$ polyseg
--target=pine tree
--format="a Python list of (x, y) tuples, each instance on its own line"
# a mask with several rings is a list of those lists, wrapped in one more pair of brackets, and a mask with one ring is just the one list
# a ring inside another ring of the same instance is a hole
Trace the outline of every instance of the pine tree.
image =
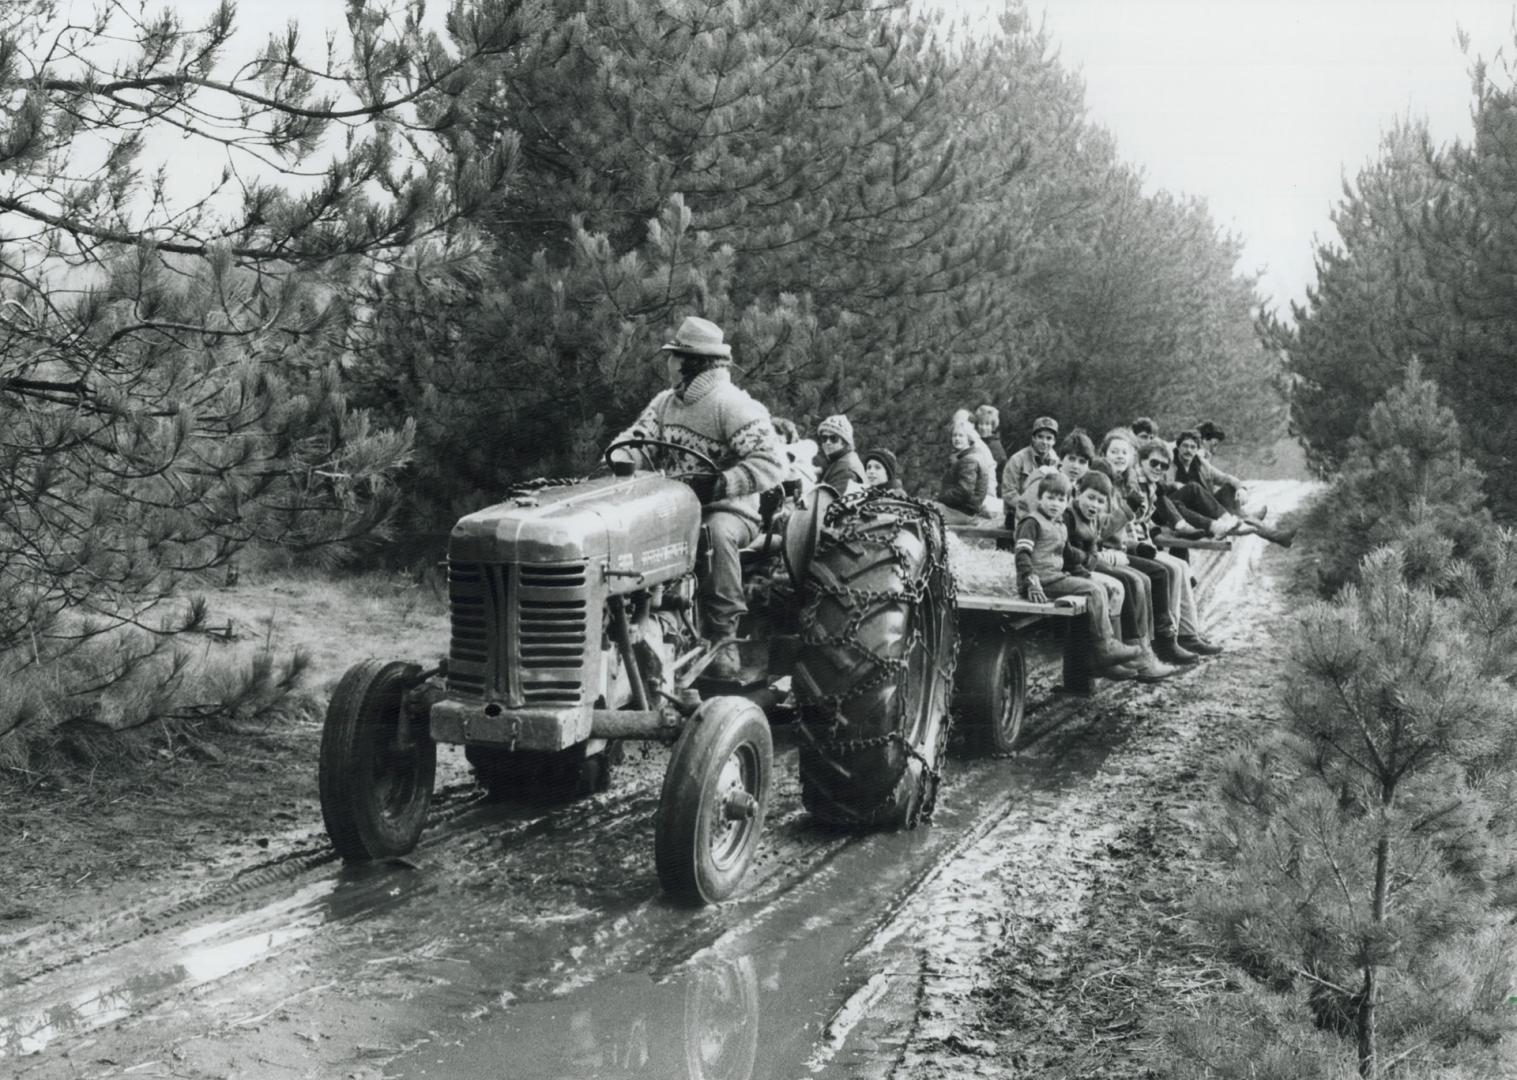
[[(456, 123), (455, 104), (482, 58), (507, 50), (522, 32), (517, 20), (461, 8), (453, 14), (451, 46), (421, 27), (419, 4), (388, 14), (356, 4), (349, 13), (352, 57), (310, 61), (295, 27), (269, 40), (249, 63), (228, 71), (224, 56), (234, 45), (234, 6), (224, 2), (196, 27), (170, 10), (148, 17), (120, 4), (101, 5), (82, 23), (77, 5), (28, 0), (0, 13), (0, 81), (8, 100), (0, 131), (0, 609), (0, 672), (39, 662), (79, 641), (126, 625), (161, 634), (184, 628), (147, 615), (185, 577), (223, 564), (250, 542), (319, 552), (361, 538), (382, 522), (391, 497), (390, 476), (407, 455), (412, 433), (373, 427), (365, 414), (349, 410), (336, 364), (350, 315), (341, 290), (357, 271), (379, 267), (431, 232), (447, 232), (507, 176), (510, 148), (482, 153)], [(225, 163), (199, 182), (199, 165)]]
[[(444, 519), (475, 483), (498, 492), (508, 476), (585, 468), (591, 432), (613, 430), (643, 405), (657, 375), (647, 361), (684, 314), (701, 313), (723, 324), (736, 348), (738, 377), (773, 409), (808, 426), (830, 412), (848, 412), (865, 446), (880, 441), (897, 450), (913, 488), (935, 481), (947, 450), (945, 422), (955, 408), (990, 400), (1006, 408), (1008, 425), (1052, 409), (1067, 418), (1087, 409), (1089, 379), (1070, 392), (1067, 368), (1086, 354), (1092, 297), (1112, 310), (1107, 326), (1142, 325), (1104, 347), (1098, 423), (1130, 419), (1131, 387), (1217, 415), (1241, 434), (1278, 409), (1272, 359), (1252, 334), (1252, 286), (1231, 276), (1237, 247), (1218, 235), (1198, 204), (1143, 198), (1135, 176), (1117, 166), (1113, 143), (1086, 118), (1081, 89), (1020, 6), (1009, 8), (998, 38), (949, 43), (942, 25), (897, 3), (829, 5), (825, 17), (809, 6), (769, 0), (705, 7), (620, 0), (557, 0), (553, 16), (470, 97), (477, 139), (519, 126), (521, 180), (490, 202), (481, 217), (495, 243), (463, 273), (442, 262), (436, 272), (376, 282), (373, 332), (361, 356), (368, 400), (395, 416), (421, 402), (422, 454), (416, 489), (448, 500), (426, 513)], [(1119, 203), (1142, 226), (1127, 228), (1120, 276), (1109, 272), (1105, 230)], [(450, 473), (449, 459), (462, 443), (464, 468)], [(1123, 353), (1141, 335), (1141, 353)]]
[(1338, 237), (1318, 245), (1315, 280), (1303, 305), (1292, 305), (1293, 326), (1266, 316), (1265, 335), (1284, 354), (1292, 380), (1291, 423), (1307, 447), (1309, 460), (1317, 471), (1328, 475), (1344, 463), (1352, 436), (1361, 433), (1372, 406), (1403, 378), (1408, 356), (1435, 357), (1448, 322), (1436, 300), (1415, 225), (1425, 207), (1447, 196), (1449, 185), (1438, 177), (1429, 136), (1424, 123), (1398, 123), (1383, 139), (1379, 159), (1361, 171), (1353, 184), (1345, 183), (1343, 198), (1331, 214)]
[(1371, 409), (1364, 435), (1351, 438), (1347, 457), (1334, 483), (1309, 507), (1301, 530), (1299, 572), (1305, 584), (1326, 597), (1353, 578), (1365, 554), (1378, 547), (1394, 544), (1401, 552), (1413, 581), (1436, 586), (1450, 568), (1451, 560), (1480, 558), (1493, 528), (1482, 490), (1483, 475), (1461, 452), (1461, 431), (1452, 410), (1439, 402), (1438, 386), (1423, 377), (1419, 362), (1409, 363), (1404, 379)]
[(1517, 319), (1510, 302), (1512, 278), (1517, 268), (1517, 90), (1509, 61), (1498, 74), (1479, 63), (1475, 67), (1474, 137), (1470, 143), (1456, 143), (1436, 163), (1451, 195), (1425, 206), (1414, 225), (1447, 327), (1428, 363), (1465, 431), (1473, 458), (1486, 472), (1492, 507), (1504, 520), (1517, 510), (1517, 478), (1511, 466), (1517, 443), (1510, 417), (1517, 404)]
[[(1218, 840), (1228, 871), (1196, 904), (1201, 923), (1260, 983), (1289, 994), (1297, 1006), (1282, 1013), (1281, 1027), (1302, 1021), (1350, 1040), (1360, 1076), (1386, 1076), (1393, 1060), (1401, 1071), (1459, 1066), (1485, 1076), (1510, 1054), (1515, 1019), (1506, 999), (1517, 943), (1510, 917), (1517, 852), (1512, 846), (1513, 710), (1506, 679), (1513, 673), (1510, 656), (1494, 670), (1475, 638), (1481, 624), (1467, 605), (1407, 581), (1401, 554), (1384, 547), (1365, 557), (1359, 580), (1330, 603), (1314, 603), (1301, 614), (1292, 647), (1284, 724), (1226, 762), (1222, 795), (1227, 815)], [(1201, 1023), (1181, 1037), (1210, 1044), (1207, 1076), (1257, 1076), (1257, 1049), (1248, 1037)], [(1465, 570), (1484, 592), (1500, 594), (1503, 611), (1514, 602), (1511, 576), (1486, 577)], [(1301, 1075), (1327, 1075), (1335, 1049), (1297, 1037), (1276, 1042), (1319, 1047), (1323, 1061), (1301, 1066)], [(1517, 555), (1516, 536), (1502, 535), (1502, 566)]]

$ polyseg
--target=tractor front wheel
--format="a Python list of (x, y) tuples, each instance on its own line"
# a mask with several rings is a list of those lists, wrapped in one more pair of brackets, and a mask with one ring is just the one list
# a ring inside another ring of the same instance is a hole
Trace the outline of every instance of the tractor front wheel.
[(662, 789), (655, 834), (655, 861), (660, 884), (673, 899), (687, 904), (707, 904), (722, 901), (734, 893), (756, 854), (770, 795), (773, 753), (771, 735), (763, 712), (755, 703), (736, 696), (719, 696), (706, 700), (687, 722), (671, 754)]
[(319, 794), (325, 826), (335, 849), (345, 861), (362, 861), (405, 854), (416, 846), (430, 806), (437, 751), (425, 724), (406, 715), (405, 694), (416, 685), (423, 670), (416, 664), (370, 660), (352, 666), (339, 681), (328, 707), (324, 725), (319, 764)]

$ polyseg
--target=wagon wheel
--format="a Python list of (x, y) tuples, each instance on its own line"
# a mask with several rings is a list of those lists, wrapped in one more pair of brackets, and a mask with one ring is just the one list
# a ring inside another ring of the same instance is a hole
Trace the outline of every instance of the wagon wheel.
[(1020, 640), (1014, 632), (1000, 636), (975, 639), (962, 656), (956, 675), (956, 703), (971, 740), (977, 749), (986, 754), (999, 755), (1011, 752), (1020, 734), (1025, 714), (1026, 668)]

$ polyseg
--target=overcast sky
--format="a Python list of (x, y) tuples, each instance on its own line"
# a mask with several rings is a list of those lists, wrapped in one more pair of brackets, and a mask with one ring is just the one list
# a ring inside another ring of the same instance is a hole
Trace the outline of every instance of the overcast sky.
[[(1400, 116), (1426, 116), (1440, 141), (1469, 134), (1471, 97), (1467, 61), (1455, 39), (1461, 26), (1470, 36), (1470, 57), (1513, 53), (1513, 0), (1026, 0), (1035, 19), (1040, 12), (1065, 64), (1084, 76), (1090, 116), (1115, 134), (1122, 157), (1143, 169), (1152, 186), (1205, 198), (1217, 222), (1240, 236), (1246, 245), (1241, 271), (1263, 271), (1262, 291), (1281, 311), (1313, 281), (1313, 238), (1333, 235), (1328, 212), (1341, 196), (1341, 182), (1375, 157), (1381, 134)], [(341, 25), (343, 5), (334, 0), (247, 0), (239, 6), (239, 49), (249, 51), (292, 18), (301, 22), (309, 47), (318, 46), (324, 31)], [(1005, 0), (921, 0), (987, 24)], [(193, 23), (203, 20), (216, 0), (169, 0)], [(434, 1), (428, 15), (439, 19), (447, 4)], [(69, 0), (88, 8), (95, 0)]]
[[(1341, 195), (1341, 182), (1375, 157), (1381, 134), (1400, 116), (1426, 117), (1440, 142), (1467, 135), (1471, 129), (1469, 63), (1455, 40), (1461, 26), (1470, 38), (1469, 56), (1511, 55), (1513, 0), (1045, 0), (1028, 0), (1029, 10), (1042, 15), (1065, 63), (1083, 75), (1091, 117), (1114, 134), (1124, 159), (1142, 167), (1153, 186), (1203, 197), (1219, 223), (1240, 235), (1246, 246), (1242, 270), (1264, 270), (1261, 289), (1281, 310), (1313, 281), (1313, 238), (1333, 236), (1329, 212)], [(940, 0), (947, 9), (979, 16), (1002, 9), (1001, 0)]]

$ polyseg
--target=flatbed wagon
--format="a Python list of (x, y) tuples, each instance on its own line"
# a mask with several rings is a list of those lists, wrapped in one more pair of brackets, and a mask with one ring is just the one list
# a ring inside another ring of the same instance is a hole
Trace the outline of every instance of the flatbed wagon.
[[(1014, 596), (1014, 574), (1009, 553), (1004, 557), (1008, 573), (1003, 592), (987, 587), (985, 581), (960, 577), (956, 597), (961, 647), (955, 690), (956, 707), (982, 749), (995, 753), (1009, 753), (1018, 738), (1026, 708), (1026, 633), (1036, 627), (1054, 627), (1062, 640), (1062, 693), (1090, 697), (1095, 687), (1091, 637), (1083, 597), (1067, 597), (1043, 604)], [(985, 526), (950, 525), (949, 532), (962, 540), (1012, 540), (1015, 534), (1005, 529)], [(1232, 547), (1227, 540), (1163, 537), (1158, 544), (1174, 550), (1204, 550), (1224, 552)]]

